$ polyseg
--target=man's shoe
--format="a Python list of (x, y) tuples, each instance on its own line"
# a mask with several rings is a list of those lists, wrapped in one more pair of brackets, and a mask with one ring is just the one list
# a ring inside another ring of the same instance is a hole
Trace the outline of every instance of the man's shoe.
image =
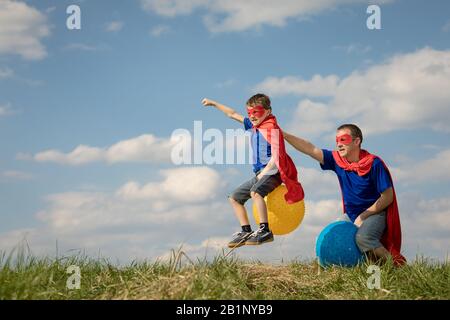
[(270, 231), (265, 230), (262, 226), (261, 228), (251, 234), (251, 236), (246, 240), (245, 244), (248, 245), (259, 245), (267, 242), (271, 242), (274, 240), (273, 233)]
[(228, 247), (231, 248), (236, 248), (245, 245), (246, 241), (252, 234), (252, 232), (249, 232), (241, 231), (234, 234), (233, 235), (233, 239), (228, 243)]

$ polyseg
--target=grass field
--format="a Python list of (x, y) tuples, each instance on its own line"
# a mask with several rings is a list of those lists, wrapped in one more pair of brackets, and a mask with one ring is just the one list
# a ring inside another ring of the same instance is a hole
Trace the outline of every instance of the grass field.
[[(396, 268), (388, 263), (381, 267), (381, 289), (371, 289), (367, 288), (367, 280), (371, 275), (367, 273), (367, 263), (354, 268), (333, 267), (325, 269), (319, 268), (315, 262), (292, 262), (276, 266), (257, 262), (241, 261), (233, 257), (218, 256), (211, 261), (191, 261), (181, 250), (173, 251), (172, 258), (166, 262), (138, 262), (123, 266), (114, 265), (107, 261), (89, 258), (81, 255), (59, 258), (37, 258), (22, 250), (17, 250), (12, 253), (0, 255), (0, 299), (450, 299), (450, 265), (448, 261), (439, 263), (418, 259), (401, 268)], [(81, 275), (79, 289), (67, 289), (67, 282), (71, 274), (66, 271), (72, 265), (79, 266)]]

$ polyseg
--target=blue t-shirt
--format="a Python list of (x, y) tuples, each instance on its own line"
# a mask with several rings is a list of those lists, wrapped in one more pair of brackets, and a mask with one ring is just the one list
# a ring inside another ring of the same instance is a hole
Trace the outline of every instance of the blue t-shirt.
[(331, 170), (336, 173), (342, 190), (343, 198), (346, 212), (350, 219), (354, 222), (359, 215), (371, 206), (379, 198), (381, 193), (393, 186), (389, 175), (380, 159), (376, 158), (374, 160), (370, 172), (364, 176), (360, 176), (354, 171), (346, 171), (337, 165), (334, 159), (331, 151), (323, 149), (324, 164), (320, 166), (324, 170)]
[(270, 160), (271, 156), (271, 146), (258, 129), (252, 131), (253, 125), (250, 120), (247, 116), (244, 120), (244, 127), (246, 131), (252, 130), (251, 139), (251, 144), (253, 156), (253, 170), (255, 173), (263, 169), (267, 165)]

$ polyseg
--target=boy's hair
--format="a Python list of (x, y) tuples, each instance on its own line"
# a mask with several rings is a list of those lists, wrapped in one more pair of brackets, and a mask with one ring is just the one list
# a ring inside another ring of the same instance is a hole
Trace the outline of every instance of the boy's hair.
[(258, 105), (262, 105), (267, 111), (267, 109), (271, 109), (271, 103), (270, 98), (266, 95), (259, 93), (258, 93), (249, 98), (246, 104), (252, 107)]
[(344, 129), (349, 129), (353, 138), (360, 138), (361, 143), (359, 144), (361, 145), (363, 141), (363, 135), (361, 130), (357, 125), (353, 124), (343, 124), (337, 128), (337, 131)]

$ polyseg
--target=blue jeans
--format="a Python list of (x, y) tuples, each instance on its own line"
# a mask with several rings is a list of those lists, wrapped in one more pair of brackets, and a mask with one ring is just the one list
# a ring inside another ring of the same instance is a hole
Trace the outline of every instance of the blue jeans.
[[(374, 214), (365, 219), (362, 224), (359, 228), (356, 234), (356, 243), (360, 250), (365, 253), (365, 252), (370, 251), (383, 246), (380, 240), (385, 230), (386, 226), (386, 213), (387, 212), (383, 211), (377, 214)], [(351, 222), (347, 214), (344, 215), (337, 220), (341, 221), (347, 221)]]

